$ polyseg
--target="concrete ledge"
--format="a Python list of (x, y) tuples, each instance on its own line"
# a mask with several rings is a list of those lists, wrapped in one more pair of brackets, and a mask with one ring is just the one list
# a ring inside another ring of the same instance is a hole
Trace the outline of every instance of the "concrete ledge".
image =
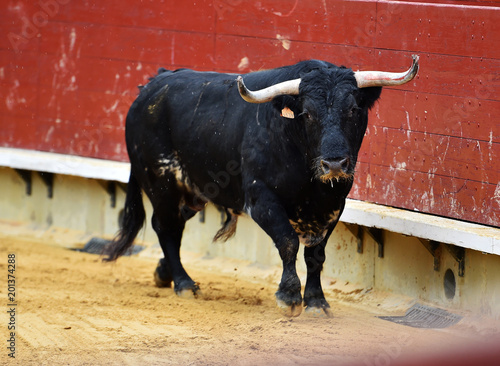
[(500, 255), (500, 229), (436, 216), (432, 215), (389, 207), (365, 202), (348, 199), (345, 210), (341, 217), (342, 222), (378, 228), (415, 237), (459, 246), (487, 253)]
[[(486, 253), (500, 255), (500, 229), (446, 218), (359, 201), (348, 199), (345, 210), (341, 218), (342, 222), (377, 228), (405, 235), (454, 245), (475, 250)], [(16, 169), (21, 169), (48, 172), (65, 175), (69, 175), (95, 179), (110, 180), (128, 183), (130, 167), (128, 163), (60, 154), (29, 150), (0, 147), (0, 165)]]
[(86, 178), (108, 180), (128, 183), (130, 171), (130, 163), (106, 160), (61, 154), (31, 150), (0, 147), (0, 166), (10, 167), (11, 168), (54, 173), (57, 174), (77, 176)]

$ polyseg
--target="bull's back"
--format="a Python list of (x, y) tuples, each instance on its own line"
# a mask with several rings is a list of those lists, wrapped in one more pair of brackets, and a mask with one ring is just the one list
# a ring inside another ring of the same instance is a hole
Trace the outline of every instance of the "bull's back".
[(170, 162), (172, 158), (178, 159), (178, 163), (189, 180), (193, 184), (206, 196), (214, 202), (224, 206), (239, 209), (243, 207), (240, 176), (241, 160), (240, 147), (247, 126), (243, 123), (244, 117), (254, 106), (244, 102), (239, 96), (235, 82), (236, 76), (231, 74), (206, 73), (186, 70), (166, 71), (158, 75), (145, 86), (129, 111), (126, 126), (126, 137), (131, 163), (142, 171), (147, 167), (157, 171), (160, 162)]

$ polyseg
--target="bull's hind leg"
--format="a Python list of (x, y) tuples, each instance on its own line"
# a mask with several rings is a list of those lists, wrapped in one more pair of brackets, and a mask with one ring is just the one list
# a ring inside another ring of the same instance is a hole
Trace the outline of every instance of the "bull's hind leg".
[(180, 255), (180, 249), (182, 236), (186, 220), (193, 216), (195, 212), (184, 207), (181, 209), (180, 205), (182, 194), (176, 187), (175, 179), (165, 179), (156, 187), (159, 188), (151, 191), (150, 197), (153, 207), (152, 225), (158, 237), (162, 250), (164, 254), (164, 258), (160, 260), (155, 272), (155, 281), (158, 287), (171, 287), (171, 283), (174, 282), (174, 289), (177, 294), (183, 296), (194, 296), (200, 288), (189, 276), (182, 265)]
[[(158, 213), (153, 214), (153, 227), (157, 234), (164, 254), (164, 258), (160, 260), (157, 268), (155, 272), (155, 282), (160, 287), (171, 287), (171, 282), (174, 282), (174, 290), (178, 295), (187, 296), (196, 295), (199, 289), (198, 285), (189, 276), (182, 265), (180, 255), (181, 240), (185, 222), (178, 220), (171, 216), (162, 215), (162, 212)], [(166, 220), (171, 220), (167, 224)], [(174, 224), (178, 227), (173, 228)]]

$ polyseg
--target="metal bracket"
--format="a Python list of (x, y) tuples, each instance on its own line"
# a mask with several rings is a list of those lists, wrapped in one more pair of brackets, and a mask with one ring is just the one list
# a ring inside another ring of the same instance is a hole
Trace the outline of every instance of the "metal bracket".
[(370, 236), (377, 244), (378, 248), (378, 257), (380, 258), (384, 258), (384, 246), (383, 235), (383, 231), (384, 230), (371, 227), (369, 228), (365, 228), (366, 231)]
[(116, 187), (115, 182), (112, 181), (98, 180), (97, 181), (102, 188), (107, 192), (110, 197), (110, 207), (115, 208), (116, 206)]
[(114, 181), (108, 181), (107, 186), (107, 192), (110, 197), (110, 204), (111, 208), (115, 208), (116, 206), (116, 185)]
[(127, 193), (128, 189), (128, 183), (124, 183), (115, 181), (114, 183), (120, 188), (121, 188), (124, 193)]
[(419, 238), (420, 241), (433, 257), (434, 261), (434, 269), (435, 271), (439, 271), (440, 269), (441, 255), (442, 252), (441, 247), (439, 242), (425, 239)]
[(47, 187), (47, 197), (51, 199), (53, 198), (53, 187), (54, 177), (54, 173), (44, 172), (38, 172), (39, 176), (40, 176)]
[(117, 186), (121, 188), (126, 194), (127, 190), (127, 184), (119, 182), (113, 181), (108, 181), (98, 180), (98, 182), (106, 191), (110, 197), (110, 207), (115, 208), (116, 206), (116, 196)]
[(371, 227), (365, 227), (358, 225), (352, 224), (348, 224), (344, 223), (347, 228), (357, 239), (357, 253), (363, 253), (363, 247), (364, 231), (377, 243), (378, 249), (378, 257), (383, 259), (384, 254), (383, 230)]
[(31, 171), (27, 170), (19, 169), (14, 169), (17, 173), (22, 179), (25, 182), (26, 186), (26, 195), (31, 196), (32, 192), (32, 176)]
[(464, 277), (465, 267), (465, 248), (456, 246), (451, 244), (447, 244), (446, 247), (452, 256), (458, 263), (458, 274), (460, 277)]
[(348, 230), (352, 233), (352, 235), (356, 237), (357, 245), (357, 253), (363, 254), (363, 229), (362, 227), (355, 224), (344, 223), (344, 224)]

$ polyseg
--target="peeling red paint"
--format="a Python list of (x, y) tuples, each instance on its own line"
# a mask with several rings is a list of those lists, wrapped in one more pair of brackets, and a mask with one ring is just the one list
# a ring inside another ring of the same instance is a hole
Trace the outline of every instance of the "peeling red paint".
[(500, 33), (500, 9), (498, 1), (428, 1), (298, 1), (270, 0), (252, 2), (237, 0), (157, 1), (149, 0), (141, 2), (111, 0), (91, 3), (56, 0), (59, 5), (43, 18), (38, 13), (45, 11), (37, 1), (3, 1), (0, 9), (0, 68), (0, 145), (125, 161), (124, 120), (129, 107), (137, 94), (137, 85), (144, 84), (159, 66), (173, 69), (181, 67), (239, 73), (281, 66), (309, 58), (321, 59), (363, 70), (405, 71), (412, 53), (420, 54), (420, 73), (414, 81), (402, 87), (385, 89), (381, 100), (371, 113), (370, 125), (360, 153), (355, 184), (351, 194), (353, 198), (491, 225), (500, 226), (500, 49), (497, 45)]

